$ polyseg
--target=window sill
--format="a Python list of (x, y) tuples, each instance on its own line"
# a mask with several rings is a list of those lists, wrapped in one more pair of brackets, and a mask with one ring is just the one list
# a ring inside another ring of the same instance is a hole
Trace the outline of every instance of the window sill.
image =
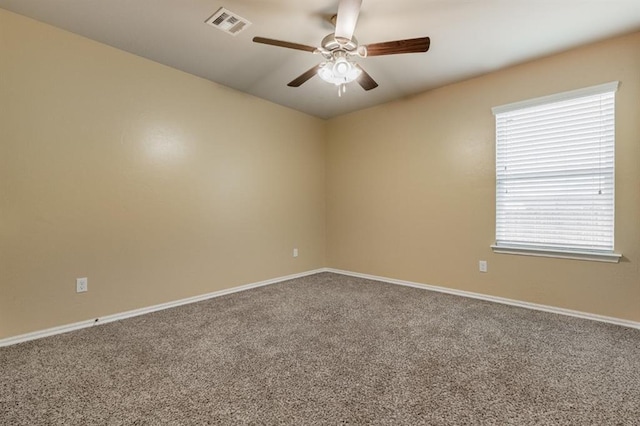
[(579, 251), (552, 249), (545, 249), (529, 247), (499, 246), (497, 245), (492, 245), (491, 247), (494, 253), (531, 256), (546, 257), (570, 259), (576, 260), (593, 261), (613, 263), (618, 263), (622, 257), (622, 254), (597, 252)]

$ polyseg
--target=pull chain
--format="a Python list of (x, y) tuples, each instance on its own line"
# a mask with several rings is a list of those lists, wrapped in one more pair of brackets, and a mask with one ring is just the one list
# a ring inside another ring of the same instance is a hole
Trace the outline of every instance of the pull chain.
[(341, 97), (345, 92), (346, 94), (346, 84), (343, 83), (338, 86), (338, 96)]

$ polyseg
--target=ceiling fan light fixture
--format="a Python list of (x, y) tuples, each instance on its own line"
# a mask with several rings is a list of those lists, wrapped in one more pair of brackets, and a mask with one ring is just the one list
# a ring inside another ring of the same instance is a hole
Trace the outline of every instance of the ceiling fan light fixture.
[(338, 86), (352, 82), (358, 78), (362, 72), (360, 68), (355, 65), (355, 63), (348, 61), (345, 57), (340, 57), (333, 60), (322, 63), (318, 70), (318, 75), (325, 81)]

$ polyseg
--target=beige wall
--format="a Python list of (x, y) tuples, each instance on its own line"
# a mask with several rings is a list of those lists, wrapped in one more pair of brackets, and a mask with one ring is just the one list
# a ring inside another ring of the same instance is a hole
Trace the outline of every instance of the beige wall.
[[(324, 122), (28, 19), (0, 10), (0, 339), (30, 332), (325, 266), (465, 290), (640, 321), (640, 32)], [(614, 80), (622, 81), (617, 100), (617, 144), (616, 249), (626, 256), (620, 265), (492, 254), (489, 246), (494, 242), (494, 122), (490, 107)], [(75, 294), (75, 277), (89, 276), (89, 293)], [(489, 261), (489, 274), (479, 274), (477, 261)], [(290, 257), (293, 246), (300, 248), (300, 258)]]
[[(325, 266), (325, 122), (5, 11), (0, 11), (0, 338), (7, 337)], [(89, 277), (89, 293), (75, 294), (75, 277)], [(292, 258), (292, 247), (299, 247), (300, 257)]]
[[(327, 173), (327, 240), (328, 266), (341, 269), (407, 280), (640, 321), (640, 32), (632, 35), (600, 43), (425, 93), (415, 97), (333, 119), (328, 123)], [(624, 260), (619, 264), (493, 254), (490, 249), (495, 233), (494, 119), (490, 107), (521, 100), (613, 81), (622, 81), (617, 96), (616, 139), (616, 251), (624, 253)], [(478, 272), (478, 260), (488, 260), (489, 273)]]

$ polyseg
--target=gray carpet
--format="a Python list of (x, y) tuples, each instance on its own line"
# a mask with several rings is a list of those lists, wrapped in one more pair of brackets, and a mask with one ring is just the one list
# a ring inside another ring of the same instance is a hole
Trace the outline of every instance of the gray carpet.
[(640, 425), (640, 331), (589, 321), (327, 273), (307, 277), (92, 328), (0, 349), (0, 425), (257, 424), (555, 425)]

